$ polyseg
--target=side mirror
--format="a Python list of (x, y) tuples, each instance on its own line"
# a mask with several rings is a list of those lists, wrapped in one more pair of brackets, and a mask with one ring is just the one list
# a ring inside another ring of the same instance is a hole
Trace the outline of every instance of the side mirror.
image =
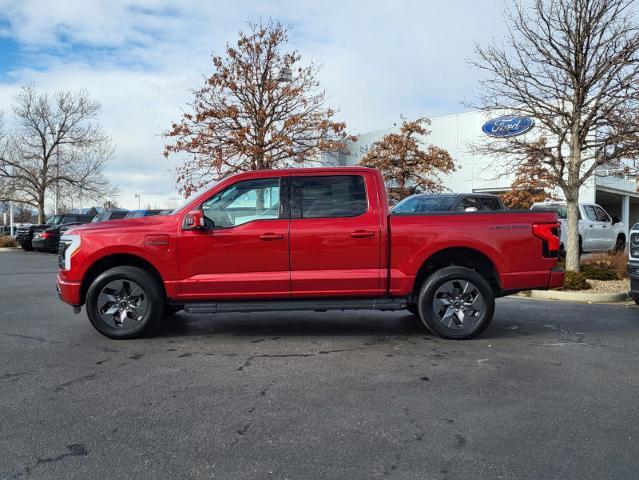
[(612, 224), (614, 225), (621, 222), (620, 218), (616, 216), (612, 216)]
[(198, 209), (189, 212), (185, 215), (183, 223), (183, 230), (197, 230), (205, 228), (205, 223), (203, 211)]
[(464, 211), (465, 212), (476, 212), (478, 211), (476, 207), (466, 207)]

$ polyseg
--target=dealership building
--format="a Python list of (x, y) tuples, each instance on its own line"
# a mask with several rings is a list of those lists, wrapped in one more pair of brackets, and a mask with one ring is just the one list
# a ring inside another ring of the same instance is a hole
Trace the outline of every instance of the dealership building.
[[(447, 150), (456, 163), (458, 170), (451, 174), (441, 176), (445, 188), (453, 192), (479, 192), (500, 194), (508, 190), (514, 178), (508, 160), (494, 156), (477, 153), (473, 147), (482, 144), (486, 139), (485, 126), (490, 119), (483, 112), (474, 111), (453, 115), (431, 118), (430, 133), (425, 139), (425, 144), (431, 144)], [(580, 193), (580, 201), (586, 203), (596, 203), (604, 207), (610, 215), (619, 217), (627, 228), (635, 223), (639, 222), (639, 198), (637, 176), (624, 175), (619, 171), (606, 170), (602, 169), (587, 181)], [(379, 141), (387, 134), (398, 131), (399, 124), (391, 128), (360, 134), (355, 142), (333, 159), (332, 163), (345, 166), (357, 164), (375, 142)], [(562, 190), (558, 189), (554, 192), (557, 198), (563, 198)], [(534, 133), (534, 119), (526, 127)]]

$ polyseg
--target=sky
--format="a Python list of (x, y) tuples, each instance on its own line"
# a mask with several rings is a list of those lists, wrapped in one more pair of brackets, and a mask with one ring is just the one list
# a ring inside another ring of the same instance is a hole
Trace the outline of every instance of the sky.
[(469, 109), (464, 104), (473, 101), (480, 73), (468, 64), (475, 43), (485, 44), (504, 35), (503, 0), (467, 0), (323, 1), (285, 0), (280, 1), (108, 0), (0, 0), (0, 109), (10, 114), (12, 101), (20, 85), (29, 83), (44, 91), (85, 89), (102, 105), (101, 122), (114, 141), (115, 153), (105, 172), (120, 190), (119, 205), (137, 209), (139, 193), (142, 204), (163, 207), (170, 203), (180, 202), (172, 170), (181, 158), (164, 159), (162, 132), (178, 119), (191, 98), (191, 90), (202, 86), (204, 76), (212, 73), (211, 54), (223, 54), (226, 42), (234, 42), (248, 20), (277, 19), (290, 26), (290, 47), (300, 51), (304, 63), (312, 61), (322, 66), (319, 78), (328, 96), (328, 104), (339, 109), (339, 120), (346, 122), (352, 134), (390, 127), (402, 115), (409, 117), (449, 115)]

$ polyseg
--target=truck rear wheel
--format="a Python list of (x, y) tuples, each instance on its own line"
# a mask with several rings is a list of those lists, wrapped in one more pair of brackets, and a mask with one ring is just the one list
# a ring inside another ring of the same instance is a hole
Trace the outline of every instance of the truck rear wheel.
[(430, 331), (443, 338), (460, 340), (474, 338), (486, 329), (492, 319), (494, 312), (494, 295), (490, 286), (484, 277), (475, 271), (466, 267), (451, 266), (439, 270), (426, 279), (420, 290), (418, 302), (419, 314), (422, 321)]
[(86, 300), (86, 308), (88, 316), (92, 324), (99, 332), (108, 337), (116, 339), (127, 339), (139, 337), (149, 329), (163, 314), (165, 301), (163, 291), (156, 278), (141, 268), (125, 266), (109, 269), (98, 276), (89, 287)]

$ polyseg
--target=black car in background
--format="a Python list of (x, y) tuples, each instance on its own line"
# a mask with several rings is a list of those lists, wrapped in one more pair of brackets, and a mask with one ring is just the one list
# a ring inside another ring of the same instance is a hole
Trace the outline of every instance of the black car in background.
[(74, 226), (84, 224), (90, 222), (74, 222), (67, 224), (60, 224), (47, 229), (43, 231), (35, 232), (35, 233), (32, 239), (32, 246), (35, 251), (56, 253), (58, 252), (59, 240), (61, 236), (65, 231)]
[(408, 213), (454, 212), (498, 211), (507, 209), (501, 200), (497, 195), (471, 193), (473, 194), (418, 194), (410, 196), (400, 201), (396, 206), (392, 208), (391, 213), (397, 214)]
[(59, 225), (63, 225), (77, 223), (87, 223), (91, 221), (94, 216), (93, 214), (65, 214), (61, 215), (54, 215), (49, 218), (46, 223), (37, 225), (23, 226), (18, 228), (16, 236), (16, 241), (24, 250), (29, 251), (33, 250), (32, 241), (35, 233), (43, 231)]
[(132, 210), (128, 212), (124, 218), (126, 219), (133, 218), (138, 218), (150, 216), (162, 215), (171, 211), (165, 210), (154, 209), (152, 210)]
[(127, 210), (105, 210), (98, 214), (93, 218), (92, 223), (94, 223), (111, 220), (121, 219), (125, 218), (129, 211)]

